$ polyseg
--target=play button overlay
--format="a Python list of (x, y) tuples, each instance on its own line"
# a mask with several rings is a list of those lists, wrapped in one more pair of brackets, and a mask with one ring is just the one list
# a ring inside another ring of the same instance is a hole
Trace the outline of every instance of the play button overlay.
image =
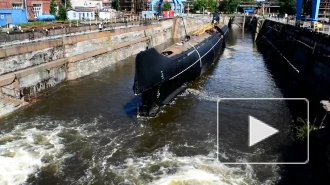
[(306, 164), (309, 159), (309, 134), (304, 140), (300, 140), (297, 136), (297, 127), (299, 123), (297, 120), (303, 119), (309, 125), (309, 101), (303, 98), (223, 98), (218, 100), (217, 105), (217, 159), (224, 164)]
[(249, 145), (250, 147), (256, 144), (273, 135), (279, 132), (278, 131), (278, 130), (270, 126), (255, 118), (251, 116), (249, 116)]

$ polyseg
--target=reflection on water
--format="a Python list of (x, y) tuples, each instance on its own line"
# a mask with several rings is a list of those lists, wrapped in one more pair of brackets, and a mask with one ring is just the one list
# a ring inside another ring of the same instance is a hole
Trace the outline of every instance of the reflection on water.
[[(247, 33), (243, 34), (241, 30), (231, 30), (227, 47), (217, 64), (205, 75), (189, 85), (189, 88), (170, 105), (163, 108), (161, 112), (157, 117), (136, 119), (134, 115), (136, 111), (136, 104), (132, 90), (134, 71), (134, 57), (130, 58), (97, 73), (80, 79), (63, 83), (51, 92), (50, 96), (1, 120), (0, 151), (0, 184), (19, 184), (26, 181), (35, 184), (185, 184), (271, 184), (277, 181), (279, 167), (275, 165), (253, 166), (246, 165), (238, 166), (228, 166), (220, 164), (216, 159), (216, 100), (220, 97), (282, 97), (281, 89), (277, 85), (262, 56), (253, 45), (251, 36)], [(220, 155), (224, 158), (232, 157), (230, 152), (220, 150)], [(170, 42), (161, 47), (170, 46)], [(226, 147), (225, 142), (219, 144)]]

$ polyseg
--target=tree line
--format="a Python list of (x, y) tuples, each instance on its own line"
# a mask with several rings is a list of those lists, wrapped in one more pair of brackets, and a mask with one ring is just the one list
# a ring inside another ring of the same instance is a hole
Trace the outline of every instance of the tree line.
[[(217, 11), (219, 11), (227, 13), (231, 13), (236, 12), (236, 11), (238, 7), (241, 2), (258, 2), (255, 0), (224, 0), (220, 2), (215, 0), (188, 0), (188, 1), (195, 11), (202, 11), (204, 6), (204, 9), (207, 9), (212, 12)], [(296, 13), (296, 0), (268, 0), (268, 2), (279, 2), (281, 3), (280, 12), (283, 13), (287, 13), (292, 15)]]
[[(236, 11), (238, 7), (241, 2), (256, 2), (256, 0), (224, 0), (220, 2), (217, 0), (187, 0), (187, 3), (189, 3), (189, 7), (193, 10), (192, 12), (207, 10), (211, 12), (219, 11), (227, 13), (231, 13), (236, 12)], [(71, 8), (72, 8), (71, 0), (66, 0), (66, 7), (62, 0), (62, 2), (58, 4), (53, 0), (51, 0), (50, 5), (50, 12), (51, 14), (56, 16), (57, 19), (62, 20), (66, 20), (67, 16), (66, 12)], [(281, 2), (280, 12), (283, 13), (287, 13), (291, 15), (295, 14), (296, 12), (296, 0), (267, 0), (270, 2)], [(163, 11), (167, 11), (171, 10), (171, 3), (169, 2), (164, 2), (162, 9)], [(118, 10), (119, 8), (119, 4), (118, 0), (113, 0), (111, 6), (112, 4), (112, 8)], [(57, 9), (58, 6), (58, 11)]]
[(50, 14), (54, 15), (55, 16), (57, 20), (67, 20), (67, 11), (72, 8), (71, 0), (66, 0), (66, 3), (62, 1), (61, 2), (57, 4), (54, 0), (51, 0), (50, 5)]

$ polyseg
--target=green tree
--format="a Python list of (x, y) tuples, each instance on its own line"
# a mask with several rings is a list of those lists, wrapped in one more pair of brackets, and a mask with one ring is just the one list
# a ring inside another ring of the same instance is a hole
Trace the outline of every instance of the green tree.
[(72, 5), (71, 0), (66, 0), (66, 8), (65, 6), (66, 10), (68, 10), (72, 8)]
[(67, 11), (64, 5), (62, 4), (59, 5), (58, 15), (58, 19), (61, 20), (66, 20), (67, 18)]
[(196, 0), (195, 4), (194, 5), (194, 9), (195, 11), (199, 11), (202, 12), (204, 7), (204, 12), (208, 6), (208, 0)]
[(50, 5), (50, 14), (57, 16), (56, 15), (56, 4), (54, 0), (51, 0)]
[(165, 2), (162, 9), (164, 11), (170, 11), (171, 9), (171, 4), (169, 2)]
[(119, 10), (119, 4), (118, 0), (113, 0), (111, 3), (112, 8), (116, 10)]
[(208, 10), (211, 12), (215, 12), (215, 11), (217, 8), (217, 2), (214, 0), (208, 0)]
[(189, 13), (194, 13), (194, 8), (195, 0), (186, 0), (186, 5), (185, 5), (188, 9), (189, 7)]
[(236, 11), (236, 9), (240, 3), (242, 1), (240, 0), (225, 0), (221, 2), (220, 7), (219, 6), (220, 11), (224, 11), (226, 13), (231, 13)]
[(296, 0), (280, 0), (281, 4), (280, 11), (282, 13), (286, 13), (290, 15), (292, 15), (296, 14)]

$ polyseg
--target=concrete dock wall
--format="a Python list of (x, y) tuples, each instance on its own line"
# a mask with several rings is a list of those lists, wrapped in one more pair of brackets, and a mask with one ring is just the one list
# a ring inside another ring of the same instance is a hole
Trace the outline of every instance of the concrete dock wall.
[(256, 16), (235, 15), (237, 16), (232, 16), (228, 17), (224, 16), (224, 19), (228, 19), (228, 26), (231, 27), (238, 27), (243, 28), (248, 26), (255, 17)]
[[(1, 48), (0, 51), (0, 117), (20, 107), (35, 101), (42, 96), (46, 89), (50, 88), (66, 80), (71, 80), (85, 76), (104, 68), (112, 64), (127, 58), (140, 52), (148, 47), (156, 46), (163, 43), (172, 38), (182, 38), (185, 34), (181, 18), (164, 21), (146, 26), (137, 26), (129, 28), (98, 32), (51, 39), (40, 42), (30, 43)], [(190, 19), (184, 20), (188, 34), (189, 33), (196, 30), (210, 21), (204, 21), (200, 19)]]
[(269, 20), (265, 20), (258, 35), (258, 44), (265, 44), (265, 46), (273, 48), (275, 52), (281, 53), (292, 69), (296, 71), (310, 87), (312, 89), (323, 99), (330, 99), (330, 38), (325, 34), (313, 32), (306, 29), (299, 28), (292, 25), (282, 23)]
[[(58, 36), (83, 32), (87, 32), (95, 30), (99, 29), (98, 28), (98, 24), (93, 21), (90, 25), (78, 24), (78, 27), (76, 23), (75, 23), (63, 25), (54, 23), (56, 24), (45, 25), (43, 29), (42, 27), (32, 29), (32, 27), (30, 30), (21, 32), (14, 32), (9, 34), (5, 33), (0, 33), (0, 44), (8, 43), (25, 41), (43, 38), (51, 36)], [(133, 21), (125, 23), (121, 22), (113, 23), (108, 23), (110, 22), (105, 23), (106, 28), (107, 27), (115, 27), (124, 26), (135, 25), (139, 25), (143, 23), (143, 19), (142, 21)], [(158, 20), (149, 20), (152, 22), (156, 22)]]

